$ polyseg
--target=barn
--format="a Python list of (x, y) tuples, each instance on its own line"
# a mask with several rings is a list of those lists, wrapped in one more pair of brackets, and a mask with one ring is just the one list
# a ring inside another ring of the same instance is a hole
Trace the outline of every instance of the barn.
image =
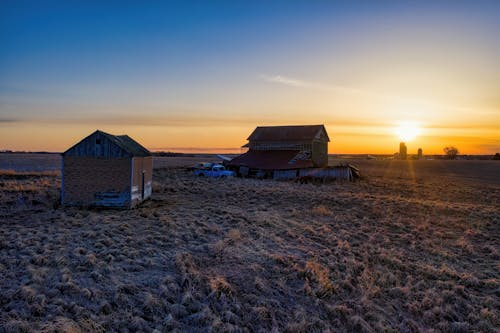
[(330, 140), (324, 125), (299, 125), (297, 126), (260, 126), (256, 128), (247, 139), (249, 142), (242, 147), (249, 149), (246, 153), (235, 158), (228, 163), (228, 166), (239, 171), (240, 175), (246, 175), (255, 173), (259, 176), (276, 178), (277, 174), (285, 174), (296, 175), (299, 169), (328, 167), (328, 143)]
[(62, 205), (114, 207), (121, 208), (132, 208), (152, 195), (152, 157), (149, 151), (127, 135), (113, 135), (97, 130), (67, 150), (62, 155), (62, 178), (61, 199)]

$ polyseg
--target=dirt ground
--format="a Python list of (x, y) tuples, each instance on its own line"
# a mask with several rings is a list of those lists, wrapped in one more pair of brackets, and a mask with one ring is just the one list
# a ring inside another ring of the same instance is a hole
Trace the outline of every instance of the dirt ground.
[(239, 178), (218, 180), (194, 177), (182, 167), (199, 161), (175, 157), (155, 159), (153, 198), (138, 208), (130, 211), (63, 208), (59, 206), (60, 175), (56, 172), (0, 172), (0, 332), (109, 332), (166, 332), (175, 331), (232, 332), (500, 332), (500, 163), (493, 161), (348, 161), (360, 167), (363, 178), (355, 183), (303, 184)]

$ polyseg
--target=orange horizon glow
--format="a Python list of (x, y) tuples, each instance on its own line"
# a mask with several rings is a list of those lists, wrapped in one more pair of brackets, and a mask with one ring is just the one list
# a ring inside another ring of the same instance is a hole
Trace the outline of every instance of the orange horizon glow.
[[(36, 124), (24, 125), (24, 129), (30, 132), (30, 136), (19, 137), (16, 129), (3, 128), (1, 134), (1, 143), (0, 150), (25, 151), (39, 151), (60, 152), (64, 151), (97, 129), (114, 134), (127, 134), (152, 151), (165, 151), (189, 153), (220, 153), (237, 154), (242, 152), (241, 146), (247, 143), (246, 139), (256, 126), (265, 124), (258, 124), (254, 126), (217, 126), (175, 127), (107, 126), (95, 127), (72, 125), (63, 126), (49, 125), (41, 127)], [(350, 124), (336, 127), (327, 123), (325, 126), (330, 136), (329, 154), (392, 154), (398, 151), (400, 142), (402, 138), (395, 134), (396, 123), (385, 126), (373, 126)], [(487, 141), (477, 136), (487, 134), (491, 135), (491, 142), (497, 142), (495, 129), (488, 130), (428, 128), (424, 126), (418, 129), (419, 134), (412, 139), (405, 141), (407, 145), (409, 154), (416, 154), (419, 148), (423, 149), (424, 155), (443, 155), (443, 148), (450, 145), (456, 146), (461, 154), (476, 155), (494, 155), (498, 150), (494, 148), (483, 148), (482, 143)]]

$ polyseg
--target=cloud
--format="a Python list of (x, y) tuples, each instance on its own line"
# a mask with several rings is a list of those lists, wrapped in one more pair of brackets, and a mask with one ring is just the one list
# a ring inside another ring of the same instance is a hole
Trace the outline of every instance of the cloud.
[(0, 118), (0, 123), (11, 123), (18, 122), (21, 120), (16, 118), (0, 117)]
[(498, 130), (498, 125), (494, 123), (487, 123), (479, 120), (475, 122), (469, 122), (465, 125), (458, 120), (454, 121), (449, 121), (446, 125), (434, 124), (424, 126), (428, 129), (447, 130)]
[(308, 82), (292, 78), (286, 77), (287, 76), (276, 75), (272, 76), (263, 74), (259, 76), (264, 80), (264, 81), (272, 83), (277, 83), (294, 87), (305, 87), (311, 85)]
[(449, 105), (426, 100), (411, 98), (389, 94), (382, 93), (365, 89), (361, 89), (344, 86), (311, 81), (280, 75), (274, 75), (260, 74), (260, 79), (270, 83), (280, 84), (293, 87), (327, 91), (350, 95), (355, 95), (375, 99), (386, 102), (399, 103), (411, 105), (415, 105), (422, 107), (451, 112), (459, 112), (465, 114), (480, 114), (486, 116), (491, 115), (495, 115), (500, 111), (497, 109), (479, 109), (465, 106)]
[(272, 75), (262, 74), (258, 77), (267, 82), (281, 84), (294, 87), (300, 87), (311, 88), (321, 90), (339, 91), (339, 92), (371, 95), (381, 97), (387, 97), (384, 95), (375, 93), (363, 90), (356, 89), (348, 87), (337, 85), (326, 84), (319, 82), (310, 81), (279, 75)]
[(177, 127), (232, 127), (253, 126), (259, 124), (281, 124), (282, 118), (278, 115), (274, 115), (269, 112), (265, 114), (253, 115), (230, 114), (227, 112), (221, 112), (218, 114), (211, 114), (207, 115), (208, 112), (193, 110), (183, 112), (179, 111), (159, 112), (138, 112), (134, 114), (127, 112), (119, 113), (115, 111), (111, 111), (103, 110), (101, 114), (91, 113), (93, 114), (86, 113), (84, 109), (78, 109), (71, 113), (57, 113), (56, 116), (40, 112), (44, 116), (31, 116), (17, 119), (11, 118), (0, 118), (0, 124), (4, 123), (17, 122), (37, 124), (71, 124), (101, 126), (105, 125), (116, 126)]
[(51, 98), (74, 98), (79, 95), (69, 91), (60, 87), (55, 87), (51, 88), (47, 87), (43, 87), (17, 86), (12, 86), (8, 85), (0, 84), (0, 97), (4, 98), (17, 99), (21, 98), (26, 99), (35, 99), (35, 100)]
[(478, 144), (474, 146), (482, 151), (485, 151), (500, 152), (500, 142), (497, 141), (496, 143), (488, 144)]

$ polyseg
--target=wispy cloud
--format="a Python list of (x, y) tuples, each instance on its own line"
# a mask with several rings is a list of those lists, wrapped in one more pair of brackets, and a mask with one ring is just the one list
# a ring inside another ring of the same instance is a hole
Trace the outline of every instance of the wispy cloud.
[(339, 85), (327, 84), (319, 82), (304, 80), (281, 75), (274, 75), (260, 74), (260, 79), (267, 82), (285, 85), (293, 87), (297, 87), (308, 88), (319, 90), (334, 91), (342, 93), (353, 94), (360, 94), (367, 95), (373, 97), (388, 99), (389, 98), (394, 98), (393, 96), (389, 96), (382, 94), (370, 91)]
[(300, 80), (284, 76), (278, 75), (267, 75), (263, 74), (259, 76), (261, 77), (260, 78), (267, 82), (273, 83), (277, 83), (294, 87), (305, 87), (310, 86), (310, 83), (305, 81)]
[(454, 105), (448, 105), (431, 101), (383, 93), (365, 89), (361, 89), (345, 86), (312, 81), (280, 75), (272, 75), (262, 74), (258, 77), (264, 81), (271, 83), (286, 85), (292, 87), (329, 91), (349, 95), (356, 95), (388, 102), (393, 102), (417, 105), (423, 107), (449, 111), (460, 112), (469, 114), (472, 113), (485, 115), (496, 114), (499, 110), (494, 110), (480, 109)]
[(130, 112), (102, 109), (101, 114), (91, 113), (85, 108), (74, 108), (72, 113), (65, 113), (56, 108), (51, 111), (56, 111), (55, 115), (48, 114), (45, 108), (39, 108), (35, 110), (41, 115), (37, 116), (31, 114), (18, 118), (0, 117), (0, 125), (7, 125), (13, 123), (27, 123), (43, 125), (44, 124), (55, 124), (60, 125), (75, 124), (91, 126), (137, 126), (160, 127), (183, 127), (187, 128), (200, 127), (208, 128), (213, 127), (245, 127), (263, 124), (280, 124), (282, 121), (282, 117), (268, 112), (258, 112), (253, 115), (230, 114), (229, 112), (221, 112), (218, 114), (207, 114), (207, 112), (195, 110), (177, 111), (165, 111), (161, 114), (157, 109), (150, 112), (143, 112), (134, 114)]
[(0, 123), (12, 123), (20, 121), (19, 119), (15, 118), (4, 117), (0, 117)]

